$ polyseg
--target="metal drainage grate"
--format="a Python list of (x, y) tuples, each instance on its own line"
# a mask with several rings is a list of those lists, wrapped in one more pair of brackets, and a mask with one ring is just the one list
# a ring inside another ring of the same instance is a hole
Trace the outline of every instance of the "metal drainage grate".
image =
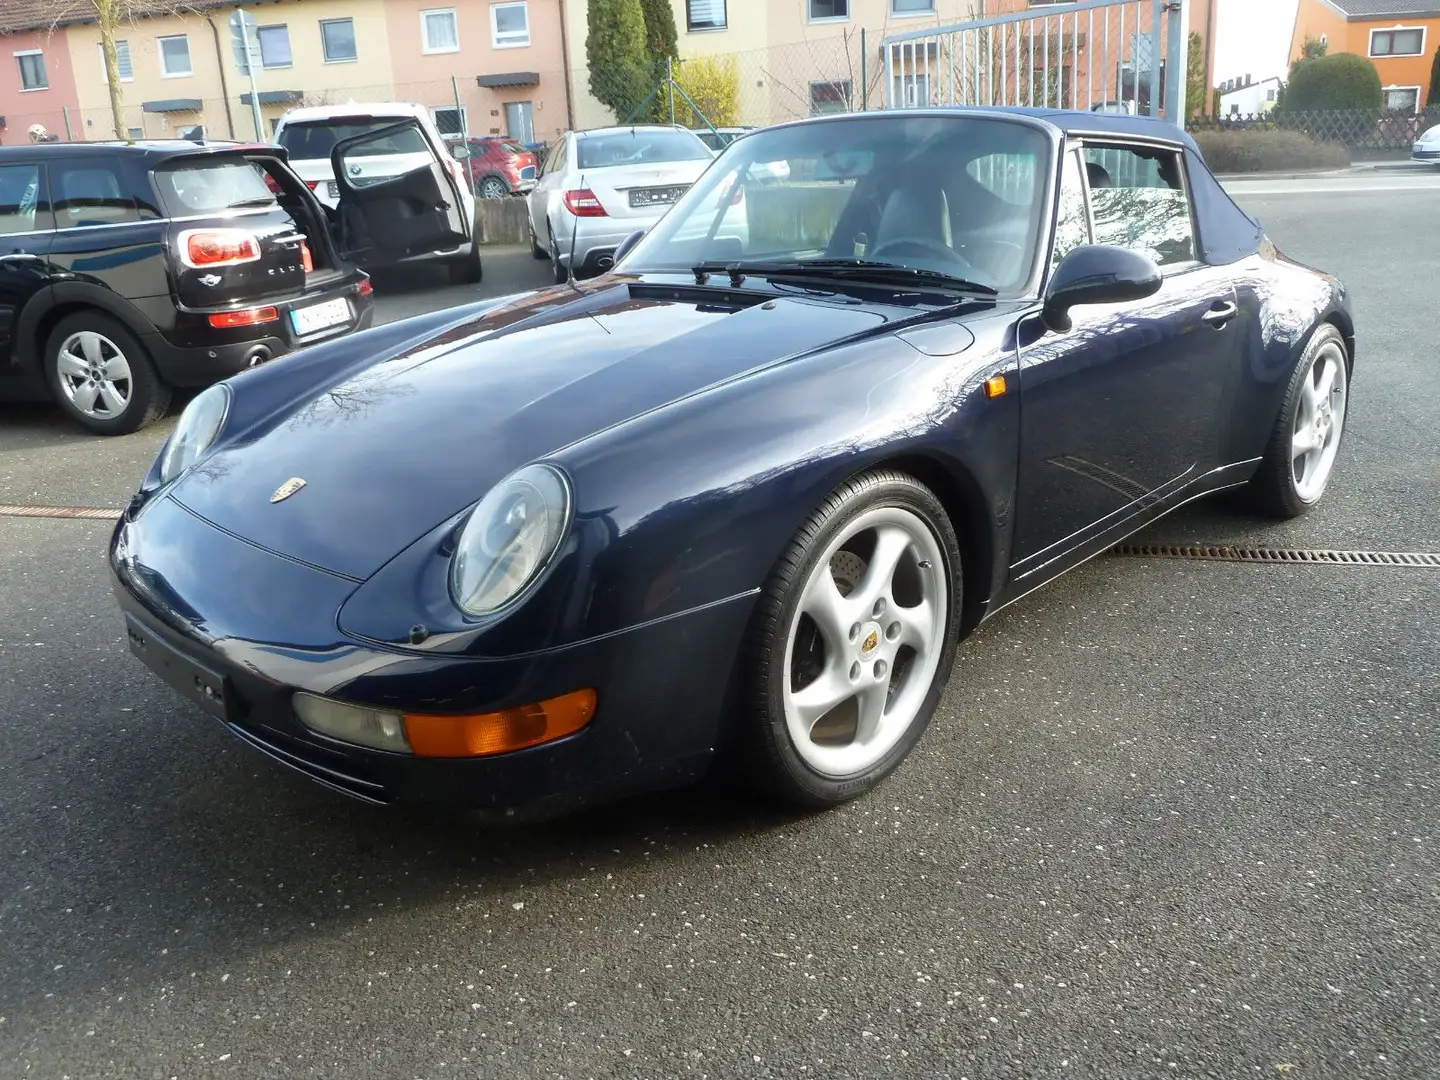
[(13, 505), (0, 504), (0, 516), (40, 518), (87, 519), (117, 519), (122, 512), (120, 509), (95, 507)]
[(1254, 563), (1399, 567), (1414, 568), (1440, 568), (1440, 553), (1389, 552), (1317, 549), (1293, 549), (1238, 547), (1218, 545), (1135, 545), (1123, 544), (1110, 549), (1110, 554), (1120, 556), (1222, 561)]

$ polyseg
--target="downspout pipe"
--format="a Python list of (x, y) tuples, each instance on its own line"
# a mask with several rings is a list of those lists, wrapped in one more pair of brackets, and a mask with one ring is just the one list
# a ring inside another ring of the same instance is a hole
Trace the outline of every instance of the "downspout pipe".
[(223, 98), (228, 133), (229, 139), (234, 140), (235, 136), (227, 82), (224, 71), (225, 65), (218, 30), (211, 17), (208, 13), (204, 16), (211, 29), (214, 40)]
[(566, 0), (558, 0), (561, 34), (563, 73), (567, 111), (566, 130), (574, 130), (574, 111), (571, 82), (572, 74), (571, 56), (568, 40), (568, 34)]

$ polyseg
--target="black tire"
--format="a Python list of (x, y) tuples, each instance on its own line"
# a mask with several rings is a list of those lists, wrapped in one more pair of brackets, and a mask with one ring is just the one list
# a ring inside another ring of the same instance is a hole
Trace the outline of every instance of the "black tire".
[[(739, 668), (739, 715), (728, 742), (724, 773), (784, 802), (817, 808), (834, 806), (869, 791), (900, 764), (922, 737), (939, 703), (950, 674), (958, 641), (961, 600), (961, 554), (956, 533), (941, 503), (929, 489), (909, 475), (891, 470), (877, 470), (849, 479), (826, 498), (792, 540), (769, 576), (751, 622)], [(797, 751), (786, 723), (783, 698), (789, 673), (785, 668), (787, 637), (805, 586), (831, 542), (863, 513), (879, 507), (895, 507), (917, 515), (931, 532), (945, 563), (948, 601), (938, 663), (925, 697), (907, 731), (883, 757), (862, 771), (848, 776), (827, 776), (813, 769)]]
[(540, 246), (531, 221), (528, 225), (530, 240), (532, 257), (538, 261), (542, 261), (549, 258), (548, 253)]
[(471, 250), (469, 254), (457, 258), (448, 264), (448, 271), (450, 283), (455, 285), (480, 283), (483, 279), (483, 271), (480, 244), (472, 239)]
[(549, 249), (549, 255), (553, 280), (557, 284), (564, 284), (570, 279), (566, 269), (560, 260), (558, 246), (552, 230), (547, 226)]
[(1348, 418), (1350, 362), (1343, 337), (1334, 325), (1325, 322), (1315, 331), (1292, 372), (1260, 465), (1245, 491), (1252, 508), (1265, 515), (1280, 518), (1291, 518), (1304, 514), (1318, 505), (1333, 474), (1333, 466), (1324, 478), (1322, 488), (1306, 498), (1298, 488), (1293, 469), (1292, 440), (1294, 436), (1304, 383), (1321, 353), (1338, 349), (1344, 379), (1344, 410), (1341, 415), (1341, 427), (1336, 436), (1337, 442), (1343, 440), (1345, 422)]
[[(160, 379), (149, 353), (131, 331), (116, 319), (99, 311), (86, 310), (64, 317), (52, 330), (45, 345), (44, 374), (51, 393), (60, 408), (76, 422), (91, 432), (107, 436), (130, 434), (154, 422), (164, 415), (172, 396), (171, 388)], [(122, 354), (129, 370), (128, 399), (123, 409), (110, 416), (93, 415), (79, 408), (65, 391), (60, 370), (60, 351), (73, 334), (95, 333), (106, 339)]]
[[(476, 183), (475, 190), (477, 198), (502, 198), (509, 197), (511, 190), (507, 181), (501, 176), (497, 174), (486, 174)], [(486, 193), (486, 185), (491, 186), (497, 193)]]

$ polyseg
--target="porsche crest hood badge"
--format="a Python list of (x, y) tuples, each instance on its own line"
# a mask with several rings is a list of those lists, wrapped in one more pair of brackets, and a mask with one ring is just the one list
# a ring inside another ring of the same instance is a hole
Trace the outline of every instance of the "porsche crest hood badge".
[(272, 495), (269, 500), (272, 504), (280, 502), (290, 497), (306, 485), (307, 481), (299, 477), (292, 477), (284, 482)]

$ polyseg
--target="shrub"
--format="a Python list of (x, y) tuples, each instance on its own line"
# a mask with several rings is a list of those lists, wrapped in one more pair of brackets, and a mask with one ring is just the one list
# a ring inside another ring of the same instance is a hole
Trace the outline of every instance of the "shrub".
[(590, 92), (600, 101), (611, 108), (620, 122), (626, 121), (654, 88), (653, 66), (645, 48), (645, 23), (640, 0), (588, 0), (587, 10), (588, 30), (586, 45)]
[(1208, 166), (1215, 173), (1237, 173), (1292, 169), (1344, 168), (1350, 164), (1349, 152), (1343, 144), (1317, 140), (1297, 132), (1272, 129), (1257, 130), (1199, 131), (1193, 135)]
[(1297, 65), (1285, 90), (1283, 107), (1286, 112), (1308, 112), (1330, 110), (1378, 110), (1382, 102), (1381, 82), (1374, 64), (1364, 57), (1348, 53), (1338, 53), (1307, 60)]
[(697, 115), (680, 94), (676, 93), (675, 108), (675, 122), (691, 128), (704, 127), (706, 119), (715, 127), (735, 126), (738, 122), (739, 104), (739, 74), (734, 57), (711, 57), (691, 58), (675, 68), (675, 81), (693, 101), (703, 116)]

